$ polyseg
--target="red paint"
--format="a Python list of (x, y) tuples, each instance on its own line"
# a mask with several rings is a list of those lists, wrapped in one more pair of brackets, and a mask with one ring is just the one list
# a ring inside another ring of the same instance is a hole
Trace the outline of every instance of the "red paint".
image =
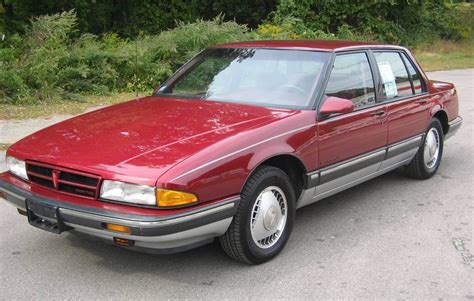
[(389, 132), (388, 133), (388, 144), (392, 144), (425, 132), (428, 122), (431, 117), (427, 109), (431, 104), (427, 102), (418, 104), (418, 101), (426, 100), (429, 101), (430, 97), (429, 95), (424, 95), (404, 100), (387, 103)]
[[(10, 147), (7, 153), (20, 159), (37, 161), (96, 175), (102, 178), (174, 189), (196, 193), (200, 201), (199, 206), (239, 194), (251, 172), (267, 159), (279, 155), (290, 155), (301, 161), (307, 172), (339, 162), (418, 134), (425, 130), (431, 117), (442, 109), (451, 121), (458, 116), (457, 95), (452, 84), (429, 81), (421, 70), (422, 77), (427, 85), (427, 94), (403, 101), (382, 104), (318, 121), (316, 110), (287, 110), (191, 99), (146, 97), (78, 116), (40, 131), (21, 140)], [(35, 194), (65, 202), (120, 212), (149, 215), (162, 215), (190, 210), (186, 208), (167, 210), (150, 209), (103, 202), (91, 199), (63, 194), (27, 183), (4, 172), (0, 179)], [(334, 51), (365, 47), (404, 48), (393, 46), (333, 41), (258, 41), (220, 45), (215, 47), (254, 47), (304, 49), (322, 49), (326, 51)], [(420, 105), (415, 102), (424, 97), (428, 101)], [(372, 114), (382, 111), (382, 115)]]
[[(325, 167), (344, 160), (384, 147), (387, 143), (387, 124), (386, 120), (387, 116), (385, 103), (373, 107), (355, 111), (351, 113), (338, 116), (324, 120), (318, 123), (319, 135), (319, 140), (320, 168)], [(383, 115), (373, 115), (378, 112), (383, 112)]]
[[(336, 41), (314, 40), (270, 40), (266, 41), (257, 41), (237, 42), (217, 45), (213, 47), (220, 48), (272, 48), (295, 49), (321, 50), (330, 51), (344, 50), (348, 48), (373, 47), (385, 47), (386, 45), (375, 43), (354, 42), (350, 41)], [(393, 48), (401, 48), (396, 46), (390, 46)]]
[(199, 151), (221, 140), (251, 128), (274, 122), (293, 113), (289, 111), (206, 101), (150, 97), (145, 97), (79, 116), (52, 126), (20, 140), (9, 149), (9, 154), (23, 160), (28, 159), (99, 175), (104, 178), (148, 185), (154, 185), (158, 177), (171, 167)]

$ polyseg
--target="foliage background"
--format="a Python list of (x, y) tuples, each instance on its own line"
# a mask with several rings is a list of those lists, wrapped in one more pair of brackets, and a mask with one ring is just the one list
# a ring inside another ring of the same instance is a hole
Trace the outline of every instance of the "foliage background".
[(80, 101), (84, 95), (104, 95), (114, 92), (146, 91), (166, 79), (174, 70), (200, 50), (212, 44), (235, 41), (258, 39), (325, 39), (366, 40), (400, 44), (414, 48), (432, 48), (444, 41), (455, 43), (472, 41), (473, 7), (470, 3), (436, 0), (377, 0), (371, 1), (331, 0), (218, 0), (214, 1), (194, 0), (153, 1), (148, 0), (0, 0), (0, 37), (5, 36), (0, 42), (0, 103), (19, 104), (30, 104), (69, 100)]

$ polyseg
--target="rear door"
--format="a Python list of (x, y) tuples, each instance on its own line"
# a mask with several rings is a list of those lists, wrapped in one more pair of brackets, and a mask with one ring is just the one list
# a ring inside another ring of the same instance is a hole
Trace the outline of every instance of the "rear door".
[(387, 104), (388, 118), (388, 145), (392, 144), (425, 132), (429, 116), (429, 96), (419, 74), (403, 52), (395, 51), (374, 51), (374, 56), (383, 86), (382, 101)]
[(402, 161), (411, 159), (415, 153), (422, 140), (421, 135), (425, 132), (429, 117), (429, 111), (430, 107), (429, 100), (429, 95), (419, 73), (403, 51), (373, 51), (374, 58), (381, 81), (382, 85), (381, 101), (387, 104), (388, 140), (388, 145), (387, 160), (381, 168), (387, 168)]
[(319, 154), (321, 171), (320, 176), (320, 184), (317, 188), (316, 194), (322, 198), (326, 194), (330, 194), (337, 190), (341, 190), (371, 174), (376, 172), (385, 156), (385, 148), (387, 144), (387, 111), (386, 104), (377, 102), (376, 93), (376, 75), (373, 71), (369, 62), (369, 53), (364, 51), (337, 54), (325, 91), (325, 95), (349, 99), (354, 103), (354, 112), (332, 116), (318, 120)]

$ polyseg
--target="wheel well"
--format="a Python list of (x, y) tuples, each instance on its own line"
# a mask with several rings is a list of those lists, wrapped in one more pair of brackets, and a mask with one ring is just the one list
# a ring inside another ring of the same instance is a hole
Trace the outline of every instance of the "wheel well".
[(297, 158), (291, 155), (279, 155), (268, 159), (261, 163), (261, 165), (266, 165), (275, 167), (280, 169), (284, 171), (289, 177), (292, 185), (295, 192), (295, 197), (298, 198), (302, 192), (305, 182), (306, 169), (301, 161)]
[(446, 135), (448, 132), (449, 128), (448, 117), (445, 111), (439, 110), (433, 117), (438, 119), (441, 122), (443, 130), (443, 134)]

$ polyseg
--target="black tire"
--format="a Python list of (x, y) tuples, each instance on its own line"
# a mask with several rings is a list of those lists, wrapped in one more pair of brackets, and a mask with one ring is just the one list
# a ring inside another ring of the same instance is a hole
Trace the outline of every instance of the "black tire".
[[(428, 179), (432, 177), (437, 171), (440, 165), (443, 153), (443, 149), (444, 139), (442, 125), (440, 121), (436, 118), (433, 118), (430, 123), (424, 137), (421, 145), (417, 153), (410, 163), (406, 166), (406, 170), (409, 176), (413, 178), (422, 179)], [(439, 136), (439, 152), (437, 160), (433, 166), (428, 166), (425, 162), (424, 156), (425, 148), (427, 147), (426, 143), (427, 135), (432, 129), (436, 130)]]
[[(224, 235), (220, 237), (220, 242), (223, 249), (231, 258), (244, 263), (253, 264), (259, 264), (267, 261), (279, 254), (286, 244), (290, 236), (293, 226), (295, 215), (295, 194), (289, 178), (287, 174), (278, 168), (270, 166), (262, 166), (257, 169), (249, 179), (242, 190), (241, 199), (237, 213), (234, 217), (230, 227)], [(281, 234), (275, 244), (268, 248), (261, 248), (253, 241), (250, 226), (250, 220), (255, 202), (262, 191), (271, 186), (275, 186), (281, 189), (285, 196), (287, 203), (287, 217), (285, 226)]]

